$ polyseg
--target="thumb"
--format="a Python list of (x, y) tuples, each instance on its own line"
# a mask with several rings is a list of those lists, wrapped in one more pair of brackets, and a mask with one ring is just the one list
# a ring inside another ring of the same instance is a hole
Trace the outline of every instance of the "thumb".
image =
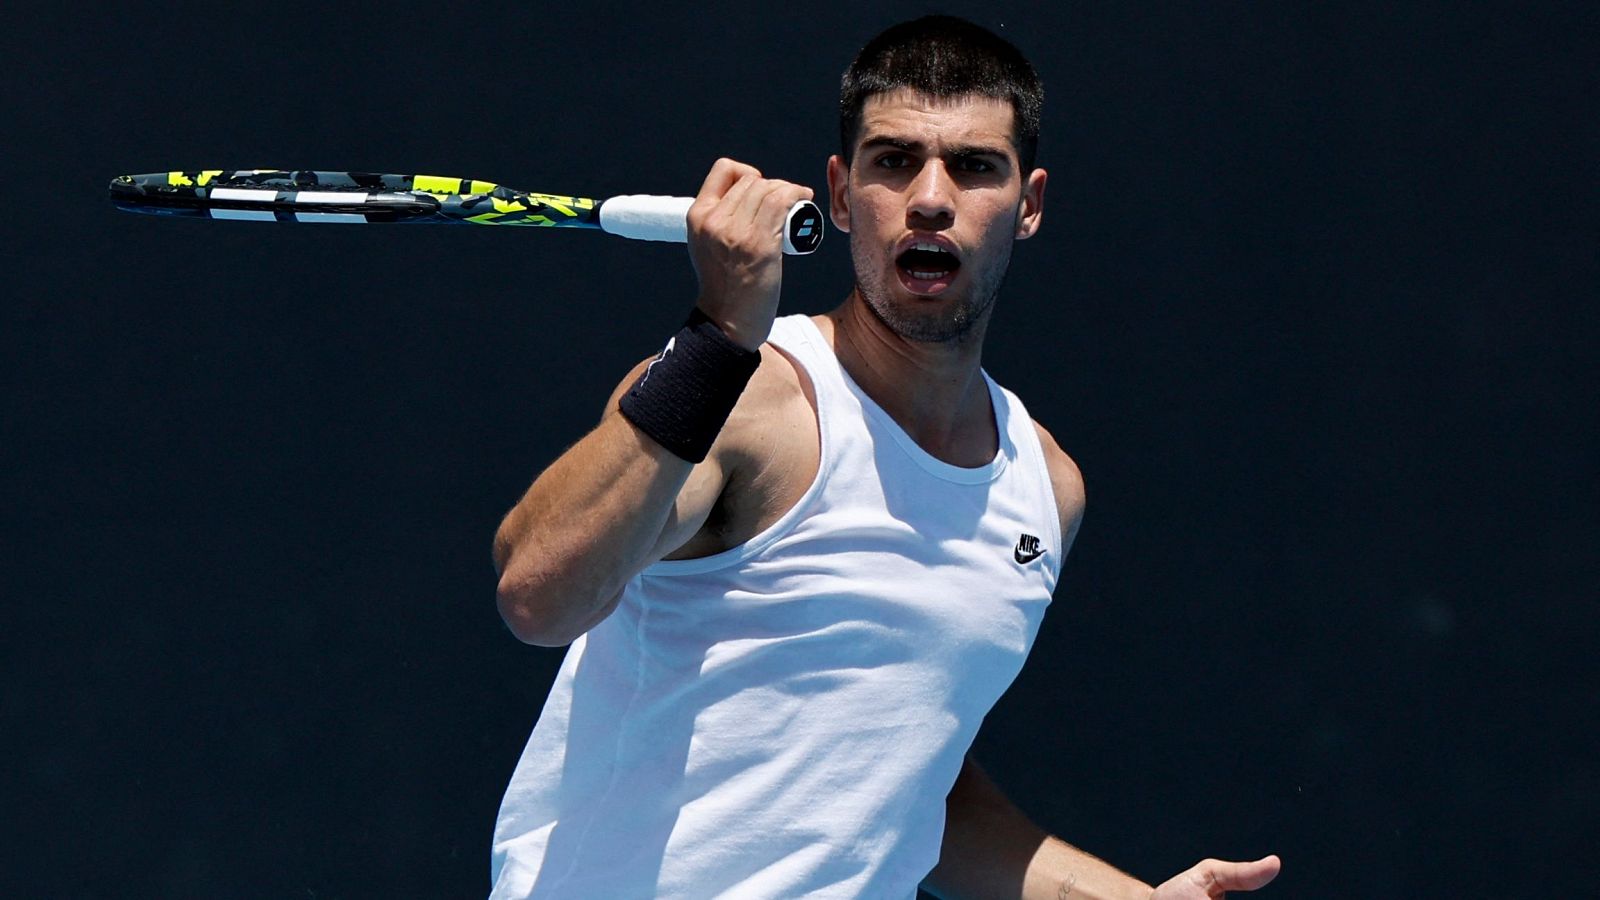
[(1215, 860), (1206, 860), (1197, 865), (1192, 872), (1195, 880), (1213, 896), (1218, 896), (1214, 891), (1244, 890), (1251, 891), (1263, 887), (1274, 879), (1280, 871), (1282, 861), (1275, 855), (1270, 855), (1261, 859), (1249, 862), (1234, 862)]

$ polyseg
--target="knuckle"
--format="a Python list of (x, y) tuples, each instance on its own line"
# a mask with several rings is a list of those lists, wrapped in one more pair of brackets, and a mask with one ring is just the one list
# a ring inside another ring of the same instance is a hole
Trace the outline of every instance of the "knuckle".
[(713, 169), (734, 172), (744, 174), (757, 171), (754, 167), (746, 163), (727, 157), (719, 157), (714, 164)]

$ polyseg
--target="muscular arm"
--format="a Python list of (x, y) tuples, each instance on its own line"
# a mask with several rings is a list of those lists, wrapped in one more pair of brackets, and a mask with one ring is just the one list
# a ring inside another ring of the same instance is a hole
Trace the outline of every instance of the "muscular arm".
[(704, 523), (725, 482), (720, 454), (714, 452), (698, 466), (677, 458), (641, 432), (616, 410), (617, 399), (645, 367), (642, 362), (614, 392), (601, 423), (544, 471), (503, 521), (495, 537), (494, 557), (500, 575), (496, 599), (502, 617), (519, 640), (546, 646), (560, 646), (585, 632), (611, 613), (625, 584), (638, 572), (690, 539)]
[[(496, 535), (497, 605), (511, 631), (526, 642), (551, 646), (568, 643), (605, 618), (617, 604), (624, 586), (641, 570), (688, 542), (701, 528), (728, 483), (730, 462), (740, 454), (726, 450), (728, 430), (719, 435), (706, 460), (696, 466), (673, 455), (617, 411), (615, 402), (645, 367), (643, 362), (618, 387), (599, 426), (563, 454), (534, 483), (506, 517)], [(762, 345), (775, 318), (781, 281), (781, 240), (784, 216), (796, 200), (812, 196), (808, 188), (763, 178), (756, 169), (724, 158), (713, 166), (688, 214), (689, 251), (701, 287), (696, 305), (734, 341), (753, 351)]]

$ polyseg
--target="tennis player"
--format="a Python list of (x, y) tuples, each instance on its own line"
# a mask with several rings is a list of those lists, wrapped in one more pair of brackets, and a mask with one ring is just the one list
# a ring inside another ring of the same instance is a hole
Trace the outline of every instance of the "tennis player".
[(919, 884), (942, 897), (1190, 899), (1262, 887), (1278, 872), (1275, 856), (1248, 863), (1205, 861), (1154, 889), (1037, 828), (1005, 798), (967, 753), (983, 718), (1021, 668), (1085, 507), (1079, 470), (1016, 398), (981, 370), (981, 348), (1014, 243), (1039, 230), (1047, 172), (1034, 166), (1042, 92), (1034, 69), (1011, 44), (965, 21), (935, 16), (893, 27), (866, 45), (844, 77), (841, 104), (842, 152), (827, 163), (831, 220), (849, 236), (856, 283), (842, 304), (825, 316), (778, 316), (785, 212), (813, 192), (727, 159), (714, 164), (689, 213), (690, 255), (701, 289), (687, 325), (622, 380), (599, 425), (549, 466), (507, 516), (496, 537), (499, 609), (513, 633), (530, 644), (571, 647), (503, 800), (493, 842), (493, 896), (619, 900), (638, 898), (914, 898)]

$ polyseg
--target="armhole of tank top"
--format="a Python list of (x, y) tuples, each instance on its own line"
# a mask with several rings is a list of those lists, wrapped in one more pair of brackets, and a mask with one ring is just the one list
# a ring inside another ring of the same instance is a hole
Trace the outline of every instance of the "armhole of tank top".
[(1054, 575), (1053, 584), (1058, 583), (1065, 559), (1064, 536), (1061, 529), (1060, 510), (1056, 500), (1053, 480), (1037, 430), (1038, 426), (1027, 411), (1021, 399), (991, 380), (995, 392), (1007, 403), (1007, 414), (1012, 425), (1012, 440), (1020, 443), (1019, 454), (1026, 454), (1034, 465), (1023, 467), (1038, 473), (1044, 495), (1045, 507), (1048, 513), (1046, 520), (1055, 552), (1050, 555)]
[(798, 323), (784, 323), (783, 334), (774, 333), (769, 342), (773, 348), (780, 352), (811, 385), (818, 433), (818, 467), (808, 488), (790, 508), (772, 524), (745, 542), (716, 554), (697, 558), (659, 561), (645, 568), (640, 575), (654, 577), (668, 577), (699, 574), (716, 570), (750, 559), (790, 532), (822, 492), (833, 466), (827, 401), (824, 392), (831, 389), (821, 383), (828, 375), (824, 372), (820, 376), (812, 370), (826, 364), (815, 347), (807, 346), (823, 338), (812, 322), (808, 319)]

